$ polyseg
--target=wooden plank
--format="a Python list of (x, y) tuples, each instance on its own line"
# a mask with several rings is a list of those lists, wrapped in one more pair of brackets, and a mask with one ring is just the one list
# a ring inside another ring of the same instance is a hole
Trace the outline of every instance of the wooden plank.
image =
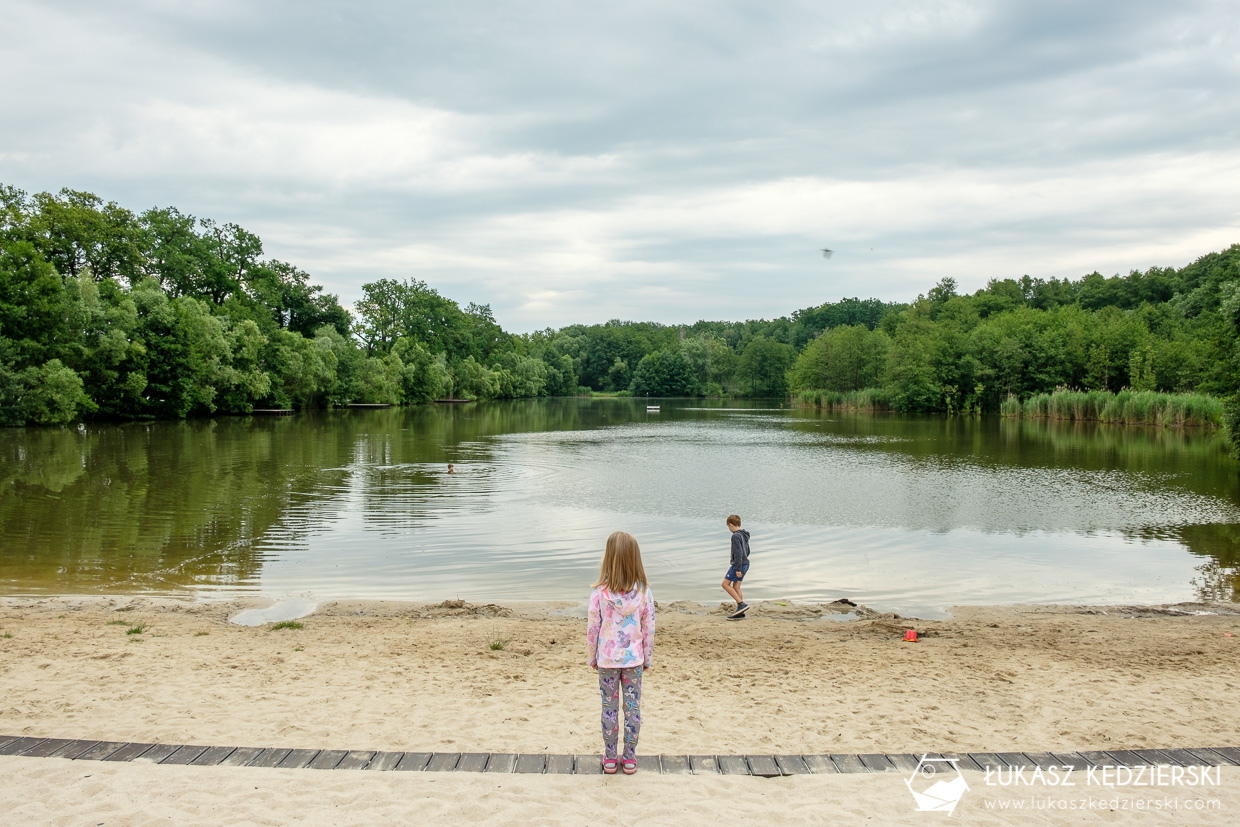
[(313, 749), (292, 749), (284, 759), (278, 763), (276, 767), (288, 769), (300, 769), (308, 767), (311, 762), (316, 758), (320, 751)]
[(1151, 766), (1166, 765), (1172, 765), (1176, 763), (1163, 751), (1159, 750), (1133, 750), (1131, 752), (1148, 762)]
[(1160, 760), (1154, 761), (1154, 764), (1167, 764), (1185, 766), (1192, 766), (1200, 762), (1181, 749), (1143, 749), (1138, 751), (1144, 758), (1153, 759), (1155, 755)]
[[(602, 757), (597, 754), (590, 754), (586, 755), (578, 754), (575, 757), (575, 774), (580, 775), (602, 775)], [(491, 770), (488, 765), (488, 772)]]
[(102, 760), (110, 762), (126, 762), (131, 761), (153, 747), (155, 745), (148, 743), (127, 743), (108, 755)]
[(989, 769), (1003, 769), (1008, 766), (996, 753), (986, 753), (968, 753), (971, 760), (984, 770)]
[(1214, 751), (1206, 748), (1194, 748), (1185, 750), (1198, 758), (1202, 765), (1211, 766), (1240, 765), (1240, 760), (1234, 762), (1228, 761), (1225, 757)]
[(76, 756), (74, 760), (102, 760), (127, 744), (124, 742), (99, 742), (94, 746)]
[(694, 774), (708, 775), (720, 773), (719, 766), (715, 756), (691, 755), (689, 758), (691, 770)]
[[(638, 771), (657, 774), (661, 774), (661, 767), (660, 756), (656, 755), (640, 755), (636, 757)], [(619, 772), (623, 773), (622, 764)]]
[(547, 756), (547, 764), (545, 772), (548, 774), (573, 774), (574, 768), (574, 756), (565, 754), (553, 754)]
[(1151, 766), (1159, 762), (1150, 759), (1136, 751), (1130, 750), (1108, 750), (1107, 753), (1120, 765), (1129, 767), (1140, 766)]
[(74, 739), (65, 739), (49, 738), (43, 740), (20, 753), (23, 757), (48, 757), (72, 743)]
[(99, 741), (78, 739), (71, 741), (48, 757), (57, 757), (72, 760), (88, 749), (97, 745)]
[(717, 756), (717, 761), (720, 771), (724, 775), (750, 775), (749, 767), (743, 756)]
[(176, 752), (182, 745), (156, 744), (132, 760), (139, 761), (157, 763), (161, 763), (167, 758)]
[(829, 757), (841, 773), (849, 773), (870, 772), (869, 768), (864, 765), (856, 754), (831, 754)]
[(1122, 763), (1105, 751), (1083, 751), (1076, 753), (1091, 763), (1091, 765), (1098, 767), (1113, 766), (1117, 766)]
[(661, 758), (661, 765), (663, 774), (691, 774), (691, 769), (688, 757), (687, 755), (663, 755)]
[(178, 765), (187, 765), (202, 755), (209, 748), (205, 746), (187, 745), (182, 745), (174, 752), (160, 762), (161, 764)]
[(982, 771), (985, 769), (973, 759), (969, 753), (963, 753), (950, 752), (948, 753), (938, 753), (928, 754), (927, 757), (931, 757), (949, 759), (954, 759), (957, 769), (963, 771)]
[(1053, 767), (1059, 770), (1062, 765), (1054, 756), (1049, 753), (1043, 752), (1031, 752), (1025, 754), (1035, 767), (1045, 770)]
[(412, 753), (406, 752), (395, 767), (396, 771), (422, 771), (431, 758), (433, 754), (424, 752)]
[(513, 773), (517, 758), (516, 754), (491, 754), (486, 767), (485, 772), (490, 773)]
[(350, 751), (345, 754), (343, 759), (336, 765), (335, 769), (340, 770), (365, 770), (371, 762), (376, 753), (372, 751)]
[(895, 769), (894, 765), (882, 754), (859, 754), (858, 757), (865, 766), (872, 772), (882, 772), (891, 771)]
[(816, 774), (837, 774), (841, 771), (830, 759), (829, 755), (821, 754), (810, 754), (801, 756), (811, 773)]
[(1079, 753), (1051, 753), (1051, 756), (1058, 762), (1060, 766), (1068, 766), (1077, 771), (1084, 770), (1091, 766), (1095, 766), (1093, 762), (1083, 756)]
[(406, 753), (393, 751), (379, 751), (374, 754), (366, 768), (369, 771), (391, 771), (397, 769), (399, 764), (403, 759)]
[(0, 755), (16, 755), (34, 747), (41, 743), (46, 739), (34, 737), (22, 737), (8, 743), (5, 747), (0, 748)]
[(445, 772), (454, 770), (461, 757), (461, 753), (441, 753), (437, 752), (432, 755), (425, 768), (425, 771), (432, 772)]
[(292, 750), (285, 748), (267, 748), (260, 753), (246, 766), (257, 767), (276, 767)]
[(1231, 747), (1215, 747), (1208, 750), (1219, 755), (1234, 765), (1240, 766), (1240, 749)]
[(920, 761), (920, 756), (909, 754), (887, 754), (886, 757), (892, 764), (895, 769), (903, 773), (910, 773), (916, 770)]
[(489, 753), (462, 753), (454, 770), (458, 772), (483, 772), (489, 759)]
[(322, 750), (308, 766), (312, 769), (328, 770), (335, 769), (347, 753), (345, 750)]
[(999, 759), (1010, 767), (1024, 767), (1028, 769), (1033, 769), (1037, 768), (1036, 763), (1029, 758), (1026, 754), (1018, 752), (1005, 752), (1001, 753), (996, 753)]
[(215, 746), (207, 749), (190, 763), (195, 766), (217, 766), (237, 750), (237, 747), (225, 746)]
[(775, 755), (774, 760), (782, 775), (788, 776), (795, 775), (810, 774), (810, 770), (806, 765), (803, 759), (798, 755)]
[(1182, 766), (1203, 766), (1202, 760), (1195, 755), (1190, 750), (1182, 749), (1162, 749), (1158, 751), (1167, 756), (1174, 762), (1178, 763)]
[(0, 735), (0, 749), (18, 739), (21, 736), (5, 735)]
[(782, 774), (772, 755), (752, 755), (745, 756), (750, 768), (751, 775), (759, 777), (778, 777)]
[(247, 766), (264, 751), (263, 748), (253, 747), (239, 747), (219, 763), (223, 766)]
[(515, 770), (516, 773), (529, 774), (540, 774), (544, 771), (546, 760), (545, 754), (519, 754), (517, 760)]

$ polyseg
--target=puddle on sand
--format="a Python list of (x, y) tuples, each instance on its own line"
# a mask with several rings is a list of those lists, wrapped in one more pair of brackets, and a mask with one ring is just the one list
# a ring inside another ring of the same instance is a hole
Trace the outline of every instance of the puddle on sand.
[(269, 607), (262, 609), (251, 609), (245, 610), (230, 618), (230, 622), (245, 626), (258, 626), (270, 623), (296, 619), (310, 615), (316, 608), (318, 603), (307, 598), (298, 597), (282, 600)]

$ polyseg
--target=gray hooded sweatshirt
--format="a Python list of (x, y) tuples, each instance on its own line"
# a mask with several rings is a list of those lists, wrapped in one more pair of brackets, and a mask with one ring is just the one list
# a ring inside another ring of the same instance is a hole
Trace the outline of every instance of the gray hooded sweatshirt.
[(739, 528), (731, 534), (731, 554), (730, 561), (737, 571), (741, 570), (743, 566), (749, 563), (749, 557), (750, 551), (749, 542), (750, 534), (747, 530)]

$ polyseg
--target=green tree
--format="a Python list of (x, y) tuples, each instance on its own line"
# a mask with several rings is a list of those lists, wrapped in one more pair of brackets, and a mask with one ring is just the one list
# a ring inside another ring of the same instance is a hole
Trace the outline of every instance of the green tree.
[(739, 359), (737, 369), (737, 380), (745, 395), (755, 397), (777, 397), (786, 395), (788, 389), (787, 372), (794, 358), (794, 351), (792, 347), (764, 336), (757, 336), (749, 341)]
[(663, 397), (692, 396), (697, 393), (697, 386), (691, 366), (688, 361), (679, 351), (669, 350), (650, 353), (639, 361), (632, 380), (633, 392), (638, 395)]

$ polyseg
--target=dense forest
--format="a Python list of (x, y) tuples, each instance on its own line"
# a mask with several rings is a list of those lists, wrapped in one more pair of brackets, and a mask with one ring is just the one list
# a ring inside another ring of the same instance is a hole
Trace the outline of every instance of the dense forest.
[(1078, 279), (997, 279), (969, 295), (948, 277), (906, 305), (851, 298), (800, 310), (778, 319), (667, 325), (619, 320), (516, 335), (504, 331), (487, 305), (460, 305), (419, 280), (382, 278), (367, 284), (351, 313), (294, 264), (265, 258), (261, 239), (241, 227), (158, 207), (137, 213), (83, 191), (28, 194), (0, 185), (0, 425), (55, 424), (84, 419), (173, 418), (215, 413), (244, 413), (256, 408), (335, 406), (354, 402), (412, 404), (445, 397), (487, 399), (603, 392), (658, 396), (826, 397), (856, 393), (897, 411), (989, 411), (1056, 390), (1196, 392), (1233, 400), (1240, 389), (1240, 244), (1184, 266), (1107, 277), (1095, 272)]

